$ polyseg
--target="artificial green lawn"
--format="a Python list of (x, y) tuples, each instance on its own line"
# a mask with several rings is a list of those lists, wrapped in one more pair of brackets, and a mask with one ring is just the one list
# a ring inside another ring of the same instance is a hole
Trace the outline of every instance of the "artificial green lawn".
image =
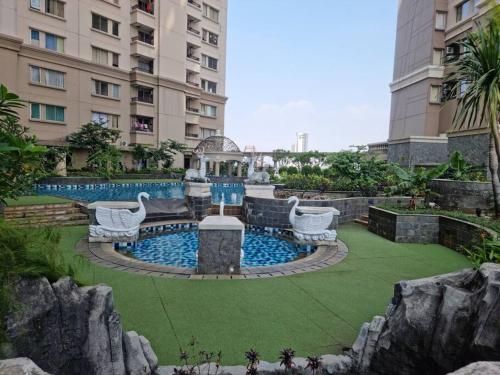
[(61, 246), (79, 269), (78, 279), (87, 284), (105, 283), (113, 287), (116, 306), (121, 315), (126, 330), (134, 330), (150, 339), (162, 365), (178, 363), (179, 346), (185, 346), (194, 334), (200, 343), (199, 348), (211, 351), (222, 350), (223, 365), (244, 364), (244, 351), (254, 347), (264, 360), (276, 361), (279, 350), (286, 346), (294, 348), (300, 356), (341, 352), (341, 348), (351, 346), (362, 323), (371, 320), (374, 315), (383, 314), (393, 294), (393, 286), (398, 280), (419, 278), (454, 271), (471, 265), (464, 256), (439, 245), (401, 244), (391, 242), (369, 232), (355, 223), (340, 226), (339, 236), (349, 247), (349, 254), (341, 263), (323, 270), (287, 277), (280, 277), (256, 280), (209, 280), (197, 281), (140, 276), (97, 266), (75, 257), (74, 247), (79, 238), (86, 234), (87, 227), (64, 228)]
[(17, 200), (11, 199), (6, 199), (7, 206), (14, 206), (35, 205), (47, 204), (64, 203), (68, 203), (73, 202), (72, 200), (59, 197), (42, 195), (38, 195), (36, 196), (20, 196)]

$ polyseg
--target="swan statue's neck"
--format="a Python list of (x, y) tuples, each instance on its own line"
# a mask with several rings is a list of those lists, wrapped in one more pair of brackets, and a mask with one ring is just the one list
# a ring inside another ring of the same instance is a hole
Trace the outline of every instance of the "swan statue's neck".
[(145, 196), (140, 193), (137, 198), (139, 206), (139, 211), (138, 209), (137, 214), (145, 214), (146, 212), (146, 210), (143, 202), (142, 199)]
[(298, 207), (299, 203), (299, 199), (295, 197), (294, 197), (290, 200), (295, 203), (294, 204), (290, 212), (289, 216), (289, 220), (293, 227), (294, 223), (295, 225), (296, 208)]

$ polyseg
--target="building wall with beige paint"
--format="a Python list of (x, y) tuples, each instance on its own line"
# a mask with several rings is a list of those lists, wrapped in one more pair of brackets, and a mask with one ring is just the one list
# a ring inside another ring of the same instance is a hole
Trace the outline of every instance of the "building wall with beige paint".
[[(160, 142), (173, 139), (194, 148), (202, 138), (224, 128), (226, 49), (227, 0), (164, 0), (160, 1), (138, 0), (84, 0), (60, 2), (64, 13), (51, 14), (46, 11), (47, 2), (55, 0), (0, 0), (0, 58), (2, 62), (0, 81), (30, 103), (40, 103), (40, 118), (32, 118), (29, 106), (21, 110), (21, 119), (44, 145), (63, 145), (67, 135), (77, 130), (83, 124), (91, 121), (93, 112), (117, 116), (117, 125), (122, 137), (116, 144), (126, 152), (135, 144), (158, 146)], [(44, 83), (32, 82), (30, 66), (41, 67), (42, 76), (47, 69), (64, 73), (64, 87), (49, 87)], [(52, 121), (45, 119), (45, 105), (64, 107), (64, 121)], [(45, 48), (47, 33), (61, 38), (63, 47), (55, 51)], [(93, 92), (93, 79), (108, 83), (108, 97)], [(215, 115), (202, 113), (203, 104), (216, 106)], [(119, 85), (119, 96), (114, 97), (110, 94), (111, 84)], [(142, 118), (151, 119), (154, 127), (144, 130)], [(175, 166), (184, 166), (184, 155), (177, 155)], [(76, 153), (75, 166), (82, 166), (81, 153)], [(93, 12), (98, 16), (98, 28), (93, 27)], [(217, 87), (202, 85), (202, 79), (215, 83)], [(146, 89), (152, 89), (152, 96), (138, 95)], [(203, 55), (210, 56), (212, 68), (203, 66), (208, 61)], [(32, 30), (38, 30), (38, 41), (32, 39)], [(96, 54), (92, 47), (107, 51)], [(103, 24), (107, 24), (107, 32), (103, 31)], [(187, 109), (187, 97), (191, 98)]]

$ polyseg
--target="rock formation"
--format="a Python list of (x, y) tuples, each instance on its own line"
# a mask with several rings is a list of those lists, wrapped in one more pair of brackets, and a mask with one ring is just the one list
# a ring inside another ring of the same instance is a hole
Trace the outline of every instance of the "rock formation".
[(145, 375), (155, 373), (159, 363), (148, 340), (134, 332), (123, 333), (119, 315), (114, 309), (112, 289), (104, 285), (88, 287), (79, 287), (68, 277), (51, 284), (45, 278), (20, 280), (14, 288), (18, 306), (6, 318), (6, 332), (11, 345), (9, 356), (28, 357), (45, 371), (54, 375), (65, 374), (110, 375), (140, 374)]

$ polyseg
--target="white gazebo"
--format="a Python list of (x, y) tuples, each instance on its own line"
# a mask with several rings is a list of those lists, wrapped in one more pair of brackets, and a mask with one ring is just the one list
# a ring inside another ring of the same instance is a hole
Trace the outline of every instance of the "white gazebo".
[(237, 176), (242, 177), (242, 163), (244, 155), (236, 144), (230, 139), (221, 135), (215, 135), (206, 138), (198, 144), (198, 145), (193, 151), (191, 162), (192, 167), (196, 166), (195, 162), (199, 162), (197, 155), (203, 154), (208, 160), (207, 171), (211, 171), (216, 176), (220, 176), (220, 171), (221, 163), (226, 163), (227, 167), (228, 175), (233, 175), (233, 165), (237, 162)]

